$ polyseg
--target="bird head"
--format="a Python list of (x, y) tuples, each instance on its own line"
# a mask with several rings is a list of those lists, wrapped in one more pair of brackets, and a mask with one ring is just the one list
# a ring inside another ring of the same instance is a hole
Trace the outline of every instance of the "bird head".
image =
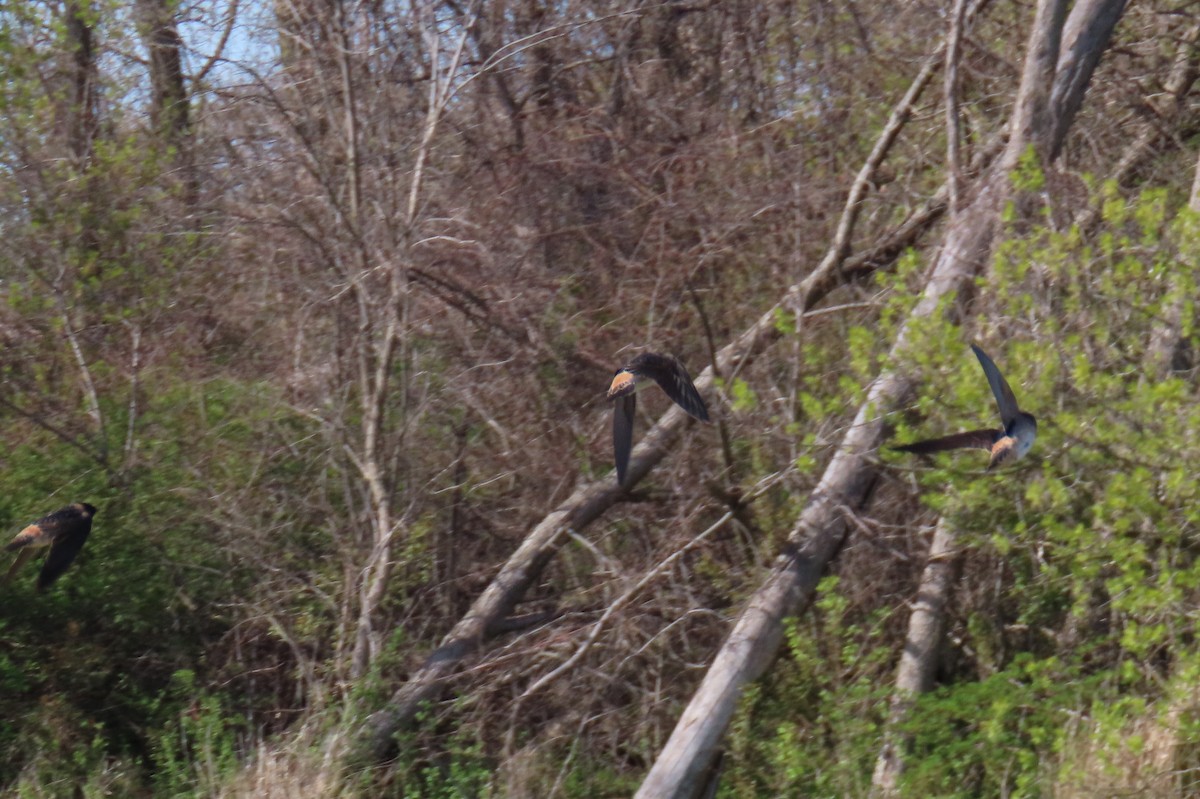
[(1016, 440), (1017, 457), (1022, 457), (1032, 448), (1037, 434), (1037, 420), (1032, 414), (1022, 412), (1014, 421), (1009, 432)]

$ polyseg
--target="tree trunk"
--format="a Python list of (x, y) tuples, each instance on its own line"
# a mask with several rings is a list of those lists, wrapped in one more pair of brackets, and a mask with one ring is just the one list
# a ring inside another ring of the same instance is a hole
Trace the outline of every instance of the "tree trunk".
[[(917, 695), (931, 690), (945, 624), (944, 615), (948, 597), (953, 587), (957, 561), (953, 533), (946, 518), (942, 517), (938, 522), (912, 614), (899, 665), (883, 742), (873, 775), (871, 796), (883, 799), (897, 795), (898, 782), (903, 770), (907, 739), (897, 731), (907, 718)], [(1194, 51), (1200, 27), (1193, 25), (1185, 32), (1172, 70), (1165, 85), (1166, 98), (1158, 102), (1158, 122), (1175, 119), (1195, 76)], [(1161, 134), (1161, 126), (1147, 120), (1121, 159), (1113, 178), (1122, 181), (1139, 158), (1145, 157)], [(1168, 373), (1174, 345), (1178, 340), (1178, 304), (1157, 329), (1151, 350), (1162, 371)], [(1190, 205), (1194, 211), (1200, 208), (1194, 189)], [(1200, 168), (1198, 164), (1195, 186), (1200, 186)], [(1084, 227), (1095, 223), (1094, 217)]]
[[(66, 94), (67, 106), (59, 116), (71, 162), (79, 176), (86, 176), (91, 170), (98, 129), (97, 113), (98, 79), (95, 49), (94, 12), (87, 1), (72, 0), (64, 5), (66, 45), (69, 55), (63, 68), (69, 88)], [(98, 193), (92, 181), (82, 180), (84, 202), (79, 217), (79, 230), (74, 242), (78, 249), (78, 262), (91, 265), (91, 276), (98, 276), (98, 260), (95, 256), (101, 248), (102, 235), (99, 209), (104, 208), (105, 200)]]
[(921, 579), (897, 673), (882, 749), (876, 763), (872, 784), (872, 797), (894, 797), (902, 767), (907, 741), (897, 730), (907, 717), (916, 696), (931, 690), (945, 624), (945, 609), (953, 586), (957, 562), (954, 531), (944, 515), (939, 519), (930, 548), (927, 563)]
[(1058, 57), (1050, 99), (1054, 117), (1050, 130), (1045, 155), (1048, 160), (1055, 160), (1060, 153), (1066, 135), (1081, 105), (1086, 88), (1103, 53), (1107, 48), (1112, 32), (1126, 5), (1125, 0), (1078, 0), (1073, 6), (1062, 39), (1066, 46)]
[[(579, 532), (626, 495), (611, 476), (582, 486), (535, 527), (501, 569), (493, 581), (420, 668), (396, 691), (388, 705), (373, 715), (364, 727), (355, 757), (359, 761), (383, 761), (394, 753), (394, 734), (411, 724), (422, 704), (435, 698), (448, 678), (457, 671), (460, 663), (497, 629), (560, 546), (568, 530)], [(715, 369), (721, 375), (749, 361), (780, 335), (777, 319), (779, 312), (808, 311), (846, 278), (874, 268), (885, 258), (893, 258), (940, 214), (945, 202), (935, 203), (914, 224), (907, 221), (878, 250), (857, 255), (850, 270), (847, 255), (862, 201), (889, 150), (940, 61), (940, 51), (926, 62), (910, 89), (894, 109), (875, 146), (854, 181), (834, 239), (821, 263), (806, 279), (790, 288), (781, 301), (715, 356), (714, 366), (703, 371), (694, 382), (701, 393), (712, 389)], [(673, 406), (644, 437), (631, 455), (626, 485), (634, 486), (666, 456), (684, 430), (690, 416)]]
[[(839, 449), (810, 498), (766, 582), (750, 600), (636, 796), (641, 799), (694, 796), (728, 724), (743, 686), (763, 673), (776, 652), (782, 636), (784, 618), (804, 611), (826, 566), (840, 548), (846, 533), (845, 509), (861, 504), (876, 472), (872, 456), (884, 432), (883, 415), (905, 401), (911, 395), (912, 381), (894, 371), (882, 373), (875, 381)], [(947, 231), (946, 238), (923, 295), (892, 346), (888, 361), (895, 362), (905, 351), (913, 323), (933, 315), (952, 291), (956, 295), (950, 313), (960, 312), (974, 277), (986, 262), (1002, 208), (1010, 196), (1009, 173), (1029, 146), (1045, 160), (1059, 148), (1093, 69), (1115, 23), (1111, 7), (1123, 8), (1123, 2), (1077, 4), (1067, 28), (1085, 37), (1098, 52), (1093, 55), (1079, 48), (1077, 38), (1069, 44), (1073, 74), (1087, 68), (1087, 75), (1068, 84), (1050, 107), (1065, 13), (1065, 0), (1042, 0), (1038, 4), (1005, 154), (983, 180), (980, 191)], [(1092, 19), (1075, 19), (1080, 8), (1111, 21), (1102, 37)]]
[(189, 127), (189, 111), (182, 65), (182, 44), (174, 14), (175, 4), (162, 0), (138, 0), (136, 5), (139, 23), (139, 31), (149, 56), (149, 72), (151, 84), (151, 119), (157, 133), (165, 143), (178, 149), (184, 145)]
[(69, 74), (71, 104), (64, 116), (64, 126), (69, 149), (77, 167), (82, 171), (90, 164), (96, 128), (95, 100), (97, 79), (94, 48), (94, 33), (91, 21), (92, 13), (87, 2), (68, 2), (64, 9), (65, 19), (66, 44), (70, 51), (70, 60), (66, 68)]

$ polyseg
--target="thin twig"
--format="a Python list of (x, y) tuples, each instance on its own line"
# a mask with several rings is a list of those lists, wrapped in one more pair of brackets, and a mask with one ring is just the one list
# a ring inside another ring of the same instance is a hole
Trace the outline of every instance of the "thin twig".
[(228, 7), (228, 21), (214, 50), (204, 65), (192, 78), (193, 87), (201, 83), (218, 61), (222, 59), (221, 55), (230, 37), (237, 18), (239, 0), (231, 0)]
[(637, 583), (617, 598), (593, 624), (591, 629), (583, 642), (569, 658), (557, 667), (537, 680), (518, 697), (518, 702), (522, 702), (574, 667), (591, 648), (609, 620), (615, 613), (623, 608), (646, 586), (656, 579), (677, 561), (722, 527), (735, 516), (730, 510), (705, 530), (696, 536), (684, 546), (661, 561), (644, 575)]
[[(729, 511), (681, 548), (665, 558), (644, 574), (642, 578), (613, 602), (593, 625), (584, 641), (575, 652), (563, 663), (537, 680), (518, 697), (518, 704), (537, 692), (574, 666), (590, 649), (611, 617), (630, 602), (641, 590), (655, 580), (684, 555), (694, 549), (708, 537), (726, 525), (736, 515), (734, 511)], [(764, 494), (791, 472), (791, 468), (772, 474), (760, 481), (742, 504), (748, 504)]]

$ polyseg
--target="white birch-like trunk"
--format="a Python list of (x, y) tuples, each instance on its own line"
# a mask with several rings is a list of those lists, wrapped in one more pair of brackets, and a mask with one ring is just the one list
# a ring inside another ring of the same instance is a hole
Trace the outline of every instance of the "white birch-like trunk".
[[(511, 610), (557, 550), (568, 531), (579, 532), (626, 495), (609, 476), (597, 482), (580, 485), (571, 496), (533, 528), (486, 589), (425, 662), (394, 694), (389, 704), (369, 718), (361, 736), (357, 758), (367, 761), (385, 760), (394, 749), (393, 735), (411, 723), (423, 703), (432, 700), (468, 655), (477, 649)], [(808, 311), (839, 283), (862, 202), (878, 170), (903, 127), (918, 97), (928, 84), (941, 60), (941, 48), (929, 57), (904, 97), (896, 104), (871, 153), (854, 180), (834, 238), (819, 266), (805, 279), (789, 288), (779, 303), (760, 316), (756, 323), (716, 354), (716, 374), (727, 374), (749, 361), (779, 337), (777, 313)], [(631, 456), (626, 483), (632, 488), (668, 454), (690, 421), (686, 413), (673, 406), (641, 440)], [(945, 200), (938, 199), (915, 219), (904, 223), (879, 251), (880, 258), (894, 255), (893, 243), (910, 242), (941, 213)], [(714, 386), (714, 369), (710, 366), (694, 382), (702, 394)], [(870, 263), (870, 253), (864, 253), (859, 262)]]
[[(784, 619), (805, 610), (821, 574), (842, 545), (846, 531), (845, 510), (862, 504), (876, 472), (872, 456), (883, 434), (883, 414), (907, 401), (912, 383), (896, 371), (885, 371), (876, 379), (840, 447), (811, 496), (765, 584), (752, 597), (636, 795), (637, 799), (689, 799), (697, 794), (745, 684), (761, 675), (774, 657), (782, 637)], [(1074, 80), (1051, 107), (1050, 98), (1059, 84), (1055, 81), (1066, 14), (1066, 0), (1042, 0), (1038, 3), (1012, 119), (1008, 146), (996, 167), (983, 180), (978, 194), (947, 229), (945, 241), (920, 300), (894, 341), (888, 361), (895, 363), (905, 351), (913, 323), (932, 315), (954, 292), (953, 312), (961, 308), (972, 282), (987, 261), (1002, 208), (1010, 195), (1009, 174), (1030, 145), (1045, 158), (1057, 151), (1099, 57), (1070, 38), (1065, 68)], [(1066, 26), (1103, 52), (1123, 2), (1086, 2), (1077, 4)], [(1076, 12), (1111, 21), (1106, 29), (1090, 17), (1076, 19)]]
[(896, 676), (883, 743), (873, 774), (871, 796), (883, 799), (895, 796), (899, 778), (902, 772), (907, 741), (897, 730), (908, 716), (916, 697), (932, 688), (945, 626), (945, 612), (949, 596), (954, 586), (957, 561), (954, 530), (944, 515), (937, 523), (913, 608)]

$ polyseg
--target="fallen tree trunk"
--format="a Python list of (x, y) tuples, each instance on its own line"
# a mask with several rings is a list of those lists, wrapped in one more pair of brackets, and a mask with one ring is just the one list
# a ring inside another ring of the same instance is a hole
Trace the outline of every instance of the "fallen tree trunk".
[[(554, 554), (569, 531), (579, 532), (626, 494), (611, 477), (581, 486), (532, 530), (490, 584), (427, 660), (395, 693), (387, 705), (368, 719), (351, 760), (358, 762), (383, 761), (393, 756), (395, 733), (411, 724), (421, 706), (436, 697), (448, 678), (456, 672), (464, 658), (477, 649), (496, 629), (496, 625), (509, 613)], [(716, 374), (727, 374), (746, 363), (780, 336), (776, 318), (779, 311), (802, 312), (809, 310), (845, 280), (856, 277), (895, 256), (933, 223), (944, 211), (944, 199), (936, 196), (923, 212), (910, 219), (872, 250), (858, 254), (847, 263), (850, 241), (863, 201), (875, 178), (876, 171), (886, 157), (921, 94), (941, 63), (941, 49), (928, 58), (906, 94), (896, 105), (851, 188), (834, 239), (818, 267), (729, 345), (721, 349), (714, 360)], [(688, 415), (674, 405), (645, 436), (631, 455), (626, 486), (634, 486), (665, 457), (688, 423)], [(694, 382), (701, 393), (711, 389), (714, 381), (714, 367), (707, 368)]]
[[(860, 506), (876, 476), (873, 453), (882, 438), (884, 414), (906, 401), (912, 392), (912, 380), (896, 371), (885, 371), (872, 384), (864, 402), (791, 533), (766, 582), (750, 600), (636, 795), (637, 799), (695, 797), (727, 726), (744, 685), (762, 674), (776, 654), (783, 632), (783, 620), (804, 610), (822, 573), (840, 548), (847, 530), (846, 509)], [(1046, 162), (1057, 152), (1079, 105), (1093, 69), (1108, 41), (1124, 0), (1086, 0), (1075, 5), (1068, 20), (1065, 0), (1039, 0), (1003, 156), (982, 180), (977, 195), (947, 230), (944, 243), (919, 302), (899, 332), (888, 357), (893, 363), (904, 353), (916, 322), (932, 316), (952, 296), (949, 314), (960, 312), (973, 280), (986, 262), (1002, 210), (1011, 195), (1009, 175), (1029, 146)], [(1075, 35), (1059, 58), (1064, 26)]]
[[(841, 445), (812, 494), (766, 582), (755, 593), (727, 639), (636, 796), (641, 797), (692, 797), (728, 723), (743, 685), (761, 675), (775, 655), (783, 633), (783, 619), (800, 611), (815, 589), (822, 572), (844, 542), (847, 509), (860, 506), (876, 474), (871, 456), (884, 432), (881, 410), (894, 407), (912, 394), (913, 381), (897, 372), (885, 372), (875, 381)], [(964, 216), (976, 223), (958, 228), (963, 234), (948, 243), (912, 319), (929, 317), (951, 291), (965, 293), (973, 276), (975, 257), (990, 244), (992, 226), (983, 222), (978, 203), (984, 199), (992, 208), (994, 190), (985, 192)], [(899, 351), (907, 341), (907, 326), (902, 332), (892, 353)]]
[[(931, 690), (945, 627), (945, 612), (949, 596), (955, 584), (958, 554), (954, 547), (955, 537), (947, 518), (941, 517), (938, 521), (918, 590), (898, 666), (881, 748), (873, 774), (870, 796), (886, 799), (897, 795), (909, 741), (899, 730), (907, 719), (918, 695)], [(1170, 134), (1162, 128), (1163, 123), (1177, 121), (1195, 77), (1196, 43), (1200, 35), (1200, 26), (1193, 24), (1183, 33), (1171, 72), (1164, 86), (1164, 97), (1157, 99), (1155, 120), (1145, 120), (1109, 178), (1122, 183), (1138, 164), (1157, 151), (1156, 144), (1163, 139), (1170, 140)], [(1155, 331), (1150, 349), (1153, 362), (1164, 376), (1169, 375), (1171, 358), (1179, 338), (1178, 326), (1180, 306), (1172, 306)], [(1200, 168), (1198, 164), (1190, 205), (1191, 210), (1200, 210)], [(1081, 228), (1089, 229), (1099, 221), (1099, 206), (1097, 202), (1081, 222)]]

